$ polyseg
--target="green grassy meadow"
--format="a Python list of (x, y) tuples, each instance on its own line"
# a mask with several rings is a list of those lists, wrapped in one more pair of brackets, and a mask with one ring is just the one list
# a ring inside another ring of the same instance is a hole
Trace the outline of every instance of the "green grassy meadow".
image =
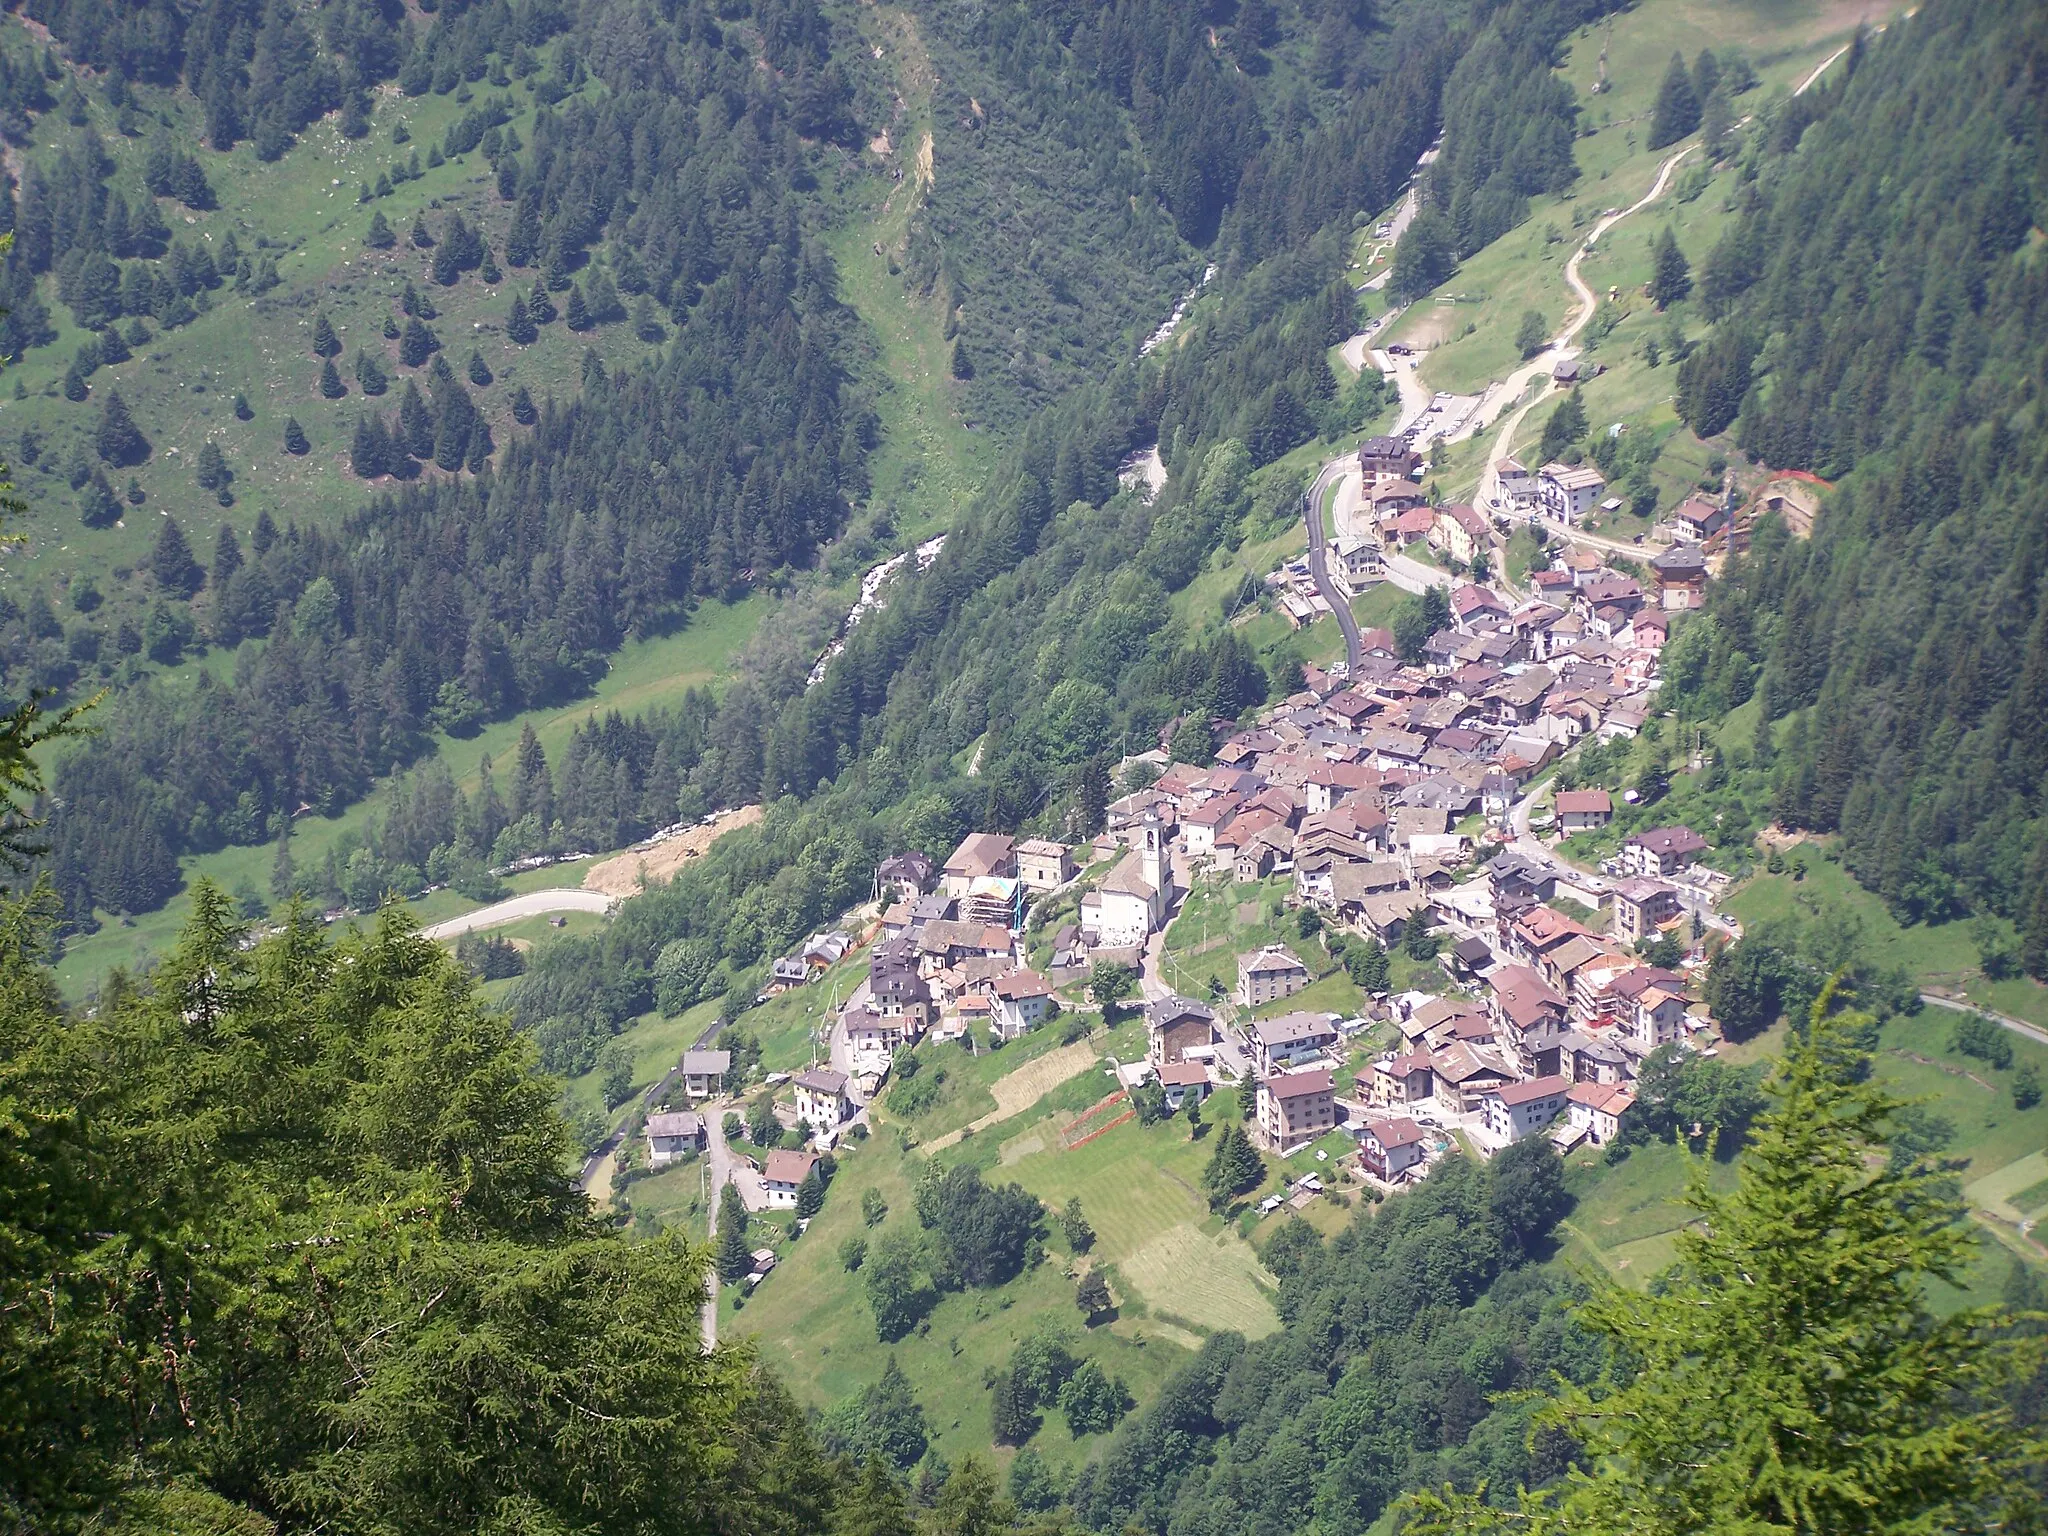
[[(147, 558), (163, 514), (175, 515), (203, 560), (222, 522), (246, 536), (260, 510), (279, 522), (328, 524), (362, 503), (369, 489), (347, 470), (353, 424), (365, 410), (395, 411), (407, 375), (381, 330), (408, 279), (439, 313), (430, 323), (459, 375), (474, 347), (495, 376), (492, 385), (471, 390), (501, 444), (522, 431), (509, 416), (512, 393), (523, 384), (537, 400), (574, 395), (585, 350), (595, 349), (609, 365), (638, 360), (648, 349), (620, 322), (575, 335), (559, 320), (523, 349), (505, 339), (502, 321), (512, 293), (532, 287), (534, 271), (507, 271), (502, 283), (485, 286), (474, 273), (446, 289), (427, 276), (429, 253), (412, 248), (404, 236), (417, 214), (435, 231), (457, 210), (501, 253), (511, 209), (498, 201), (487, 164), (475, 150), (428, 169), (423, 162), (479, 92), (404, 97), (388, 86), (374, 93), (373, 129), (363, 140), (344, 140), (332, 119), (314, 123), (281, 160), (264, 165), (248, 143), (204, 160), (219, 206), (205, 213), (165, 204), (174, 236), (217, 248), (230, 232), (244, 251), (274, 258), (282, 286), (257, 296), (223, 285), (191, 324), (153, 334), (129, 361), (95, 372), (88, 401), (67, 402), (58, 388), (85, 333), (74, 325), (47, 277), (45, 296), (58, 337), (24, 355), (15, 367), (15, 398), (0, 400), (0, 436), (20, 489), (33, 508), (28, 547), (10, 558), (10, 573), (61, 593), (75, 574), (93, 575), (117, 608), (131, 572)], [(61, 468), (97, 422), (100, 399), (118, 387), (154, 451), (133, 474), (147, 499), (112, 528), (81, 528)], [(94, 127), (117, 166), (112, 185), (134, 194), (146, 141), (123, 139), (97, 90), (86, 91)], [(316, 388), (320, 367), (309, 340), (316, 311), (325, 311), (345, 349), (337, 361), (349, 392), (330, 402)], [(233, 508), (224, 509), (192, 480), (195, 454), (208, 439), (218, 444), (235, 473)], [(185, 143), (199, 138), (197, 105), (186, 97), (137, 86), (136, 96)], [(365, 399), (349, 367), (358, 348), (380, 355), (393, 384), (382, 398)], [(418, 154), (423, 174), (367, 205), (357, 204), (357, 189)], [(536, 106), (525, 87), (513, 86), (511, 129), (530, 140)], [(370, 250), (361, 240), (374, 212), (381, 212), (401, 238), (389, 251)], [(281, 451), (285, 416), (297, 416), (313, 447), (303, 458)], [(11, 16), (0, 22), (0, 46), (21, 49), (23, 22)], [(34, 464), (14, 451), (25, 431), (42, 439)], [(68, 129), (51, 115), (39, 135), (52, 147)], [(237, 392), (247, 395), (253, 418), (239, 421), (230, 406)], [(409, 142), (393, 143), (393, 130), (403, 124)]]

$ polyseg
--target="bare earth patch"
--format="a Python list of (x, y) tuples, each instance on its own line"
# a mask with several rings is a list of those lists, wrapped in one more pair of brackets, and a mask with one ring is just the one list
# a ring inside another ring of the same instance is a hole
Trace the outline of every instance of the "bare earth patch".
[(713, 824), (693, 827), (678, 836), (645, 848), (633, 849), (593, 865), (584, 875), (583, 888), (618, 897), (635, 895), (644, 885), (664, 884), (686, 863), (707, 851), (717, 839), (732, 831), (758, 822), (765, 813), (760, 805), (748, 805), (720, 815)]

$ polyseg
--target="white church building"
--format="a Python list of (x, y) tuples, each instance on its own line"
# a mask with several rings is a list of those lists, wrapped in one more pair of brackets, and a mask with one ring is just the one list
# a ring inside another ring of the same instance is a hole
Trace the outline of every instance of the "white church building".
[(1164, 924), (1171, 896), (1171, 876), (1160, 822), (1149, 813), (1139, 826), (1134, 847), (1104, 881), (1100, 889), (1083, 897), (1080, 924), (1092, 947), (1113, 948), (1138, 947)]

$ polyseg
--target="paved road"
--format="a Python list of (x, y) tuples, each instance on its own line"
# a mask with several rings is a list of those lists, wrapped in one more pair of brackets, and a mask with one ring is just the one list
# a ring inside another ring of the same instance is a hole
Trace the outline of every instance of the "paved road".
[(604, 893), (575, 888), (560, 888), (525, 893), (482, 908), (474, 912), (435, 924), (423, 930), (424, 937), (435, 940), (455, 937), (468, 932), (502, 926), (536, 915), (571, 911), (603, 914), (611, 909), (616, 899)]
[(1170, 926), (1184, 904), (1192, 883), (1192, 866), (1177, 844), (1169, 850), (1169, 869), (1174, 888), (1164, 920), (1158, 930), (1150, 935), (1142, 949), (1139, 982), (1142, 1001), (1149, 1003), (1173, 995), (1174, 990), (1164, 979), (1162, 965), (1166, 929)]
[(1341, 456), (1324, 465), (1302, 502), (1308, 538), (1308, 557), (1311, 573), (1319, 592), (1328, 604), (1344, 636), (1347, 660), (1347, 676), (1355, 676), (1360, 670), (1363, 658), (1361, 633), (1348, 601), (1329, 574), (1326, 538), (1323, 523), (1323, 502), (1330, 487), (1345, 471), (1348, 458)]
[(1954, 1011), (1978, 1014), (1999, 1024), (2007, 1030), (2039, 1044), (2048, 1045), (2048, 1031), (2022, 1020), (1982, 1008), (1972, 1003), (1922, 991), (1920, 996), (1923, 1003)]

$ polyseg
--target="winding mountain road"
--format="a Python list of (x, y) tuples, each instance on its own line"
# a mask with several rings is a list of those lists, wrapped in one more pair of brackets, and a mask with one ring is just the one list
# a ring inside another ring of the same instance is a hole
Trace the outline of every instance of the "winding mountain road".
[(423, 936), (432, 940), (452, 938), (468, 932), (503, 926), (532, 916), (557, 912), (606, 913), (615, 904), (616, 898), (605, 893), (574, 887), (566, 887), (524, 893), (423, 929)]
[[(1631, 207), (1606, 213), (1567, 262), (1563, 274), (1578, 303), (1577, 311), (1540, 354), (1507, 378), (1501, 386), (1505, 400), (1519, 399), (1534, 381), (1546, 383), (1503, 418), (1482, 469), (1476, 504), (1491, 513), (1511, 512), (1501, 494), (1495, 464), (1507, 455), (1513, 439), (1530, 410), (1554, 392), (1547, 382), (1556, 363), (1577, 356), (1576, 340), (1597, 313), (1598, 298), (1581, 274), (1581, 262), (1596, 251), (1599, 240), (1618, 223), (1647, 207), (1663, 195), (1678, 165), (1699, 146), (1690, 144), (1665, 159), (1650, 189)], [(1563, 533), (1575, 541), (1625, 551), (1631, 548), (1564, 528)]]

